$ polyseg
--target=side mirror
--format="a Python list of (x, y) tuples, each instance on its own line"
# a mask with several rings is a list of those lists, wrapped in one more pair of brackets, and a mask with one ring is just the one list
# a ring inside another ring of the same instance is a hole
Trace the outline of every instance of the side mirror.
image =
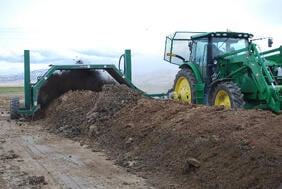
[(268, 38), (268, 47), (272, 47), (273, 41), (273, 39), (272, 38)]

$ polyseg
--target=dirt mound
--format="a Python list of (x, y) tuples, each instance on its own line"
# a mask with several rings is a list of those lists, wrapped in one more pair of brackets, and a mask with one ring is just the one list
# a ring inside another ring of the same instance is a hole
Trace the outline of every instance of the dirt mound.
[(250, 110), (235, 110), (222, 107), (209, 107), (197, 105), (189, 105), (181, 103), (148, 99), (125, 86), (111, 85), (103, 88), (102, 92), (82, 91), (69, 92), (58, 99), (49, 107), (46, 122), (48, 126), (53, 125), (53, 130), (69, 137), (78, 137), (87, 139), (94, 144), (98, 144), (108, 150), (110, 156), (119, 164), (125, 166), (129, 170), (148, 178), (154, 185), (160, 188), (278, 188), (282, 182), (282, 115), (275, 115), (268, 111)]
[(45, 122), (47, 127), (51, 132), (59, 133), (69, 138), (73, 138), (78, 136), (81, 134), (81, 130), (84, 125), (87, 113), (92, 109), (96, 102), (96, 98), (98, 97), (97, 93), (92, 91), (70, 91), (65, 94), (59, 98), (53, 101), (45, 112), (46, 118)]
[(114, 83), (113, 80), (109, 80), (108, 78), (103, 77), (102, 73), (100, 71), (94, 70), (85, 70), (81, 69), (83, 70), (64, 70), (59, 72), (55, 72), (45, 83), (40, 89), (39, 92), (38, 102), (41, 106), (42, 109), (46, 108), (49, 104), (52, 101), (70, 90), (84, 90), (101, 91), (104, 84), (107, 84)]
[(49, 116), (46, 117), (47, 126), (50, 130), (57, 133), (61, 133), (65, 136), (70, 138), (79, 137), (86, 135), (88, 135), (89, 128), (93, 123), (97, 122), (101, 123), (105, 120), (111, 119), (111, 116), (117, 112), (121, 109), (125, 107), (129, 107), (134, 106), (141, 97), (146, 98), (139, 93), (130, 89), (124, 85), (104, 85), (102, 91), (98, 93), (96, 92), (87, 90), (83, 91), (70, 91), (54, 101), (47, 110), (45, 114)]
[(282, 178), (282, 141), (281, 137), (282, 117), (274, 115), (269, 112), (252, 110), (248, 111), (244, 110), (233, 110), (220, 107), (190, 106), (169, 101), (140, 100), (136, 106), (125, 114), (125, 112), (120, 112), (112, 119), (116, 120), (115, 126), (110, 123), (106, 126), (111, 126), (111, 131), (112, 135), (108, 147), (114, 151), (120, 163), (133, 169), (139, 171), (150, 171), (154, 175), (159, 174), (161, 178), (165, 173), (168, 174), (167, 182), (162, 183), (164, 187), (169, 184), (173, 184), (175, 187), (184, 188), (188, 186), (194, 188), (276, 188), (281, 184)]

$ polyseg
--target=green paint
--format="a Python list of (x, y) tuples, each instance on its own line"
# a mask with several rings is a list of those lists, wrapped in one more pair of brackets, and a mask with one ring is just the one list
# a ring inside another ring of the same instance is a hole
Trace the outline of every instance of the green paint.
[(31, 94), (30, 77), (30, 54), (29, 50), (24, 50), (24, 86), (25, 102), (25, 108), (29, 109), (31, 104)]
[(125, 55), (124, 53), (125, 57), (125, 76), (127, 80), (131, 82), (132, 80), (132, 73), (131, 58), (131, 50), (127, 49), (126, 51), (125, 49)]
[[(208, 97), (211, 90), (217, 83), (227, 80), (231, 80), (239, 86), (246, 102), (245, 108), (252, 108), (269, 109), (275, 112), (279, 112), (282, 108), (282, 74), (277, 70), (282, 69), (282, 47), (264, 52), (260, 53), (256, 45), (250, 39), (254, 36), (248, 33), (226, 32), (202, 32), (198, 33), (186, 32), (176, 32), (172, 35), (167, 37), (166, 40), (164, 59), (170, 63), (180, 65), (180, 68), (189, 67), (194, 73), (197, 80), (196, 88), (197, 102), (199, 104), (208, 104), (207, 97), (204, 101), (203, 96)], [(213, 46), (219, 40), (221, 40), (221, 44), (216, 47), (226, 51), (218, 55), (214, 54)], [(246, 41), (242, 47), (231, 51), (232, 44), (236, 44), (236, 40)], [(201, 47), (203, 49), (198, 49), (199, 46), (203, 41), (207, 43)], [(188, 46), (193, 46), (192, 53), (188, 47)], [(171, 56), (167, 55), (168, 52), (176, 55)], [(182, 59), (177, 59), (178, 55), (182, 57)]]

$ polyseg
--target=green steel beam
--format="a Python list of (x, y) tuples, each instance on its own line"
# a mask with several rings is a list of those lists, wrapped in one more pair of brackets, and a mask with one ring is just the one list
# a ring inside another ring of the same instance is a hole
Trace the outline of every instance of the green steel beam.
[(125, 76), (127, 80), (131, 82), (132, 80), (132, 75), (131, 60), (131, 50), (127, 49), (126, 51), (125, 49), (125, 55), (124, 53), (125, 57)]
[(31, 102), (31, 94), (30, 77), (30, 51), (28, 50), (24, 50), (24, 88), (25, 100), (24, 98), (25, 102), (25, 108), (28, 109), (30, 108)]

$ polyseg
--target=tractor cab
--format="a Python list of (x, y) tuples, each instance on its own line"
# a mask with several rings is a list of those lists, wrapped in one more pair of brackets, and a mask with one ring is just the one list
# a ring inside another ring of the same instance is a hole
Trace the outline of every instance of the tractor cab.
[(187, 62), (193, 63), (197, 67), (206, 83), (212, 82), (213, 78), (217, 71), (217, 58), (221, 55), (242, 49), (248, 47), (250, 39), (254, 35), (246, 33), (226, 32), (175, 32), (174, 34), (166, 38), (166, 47), (164, 56), (164, 60), (174, 64), (181, 65)]

